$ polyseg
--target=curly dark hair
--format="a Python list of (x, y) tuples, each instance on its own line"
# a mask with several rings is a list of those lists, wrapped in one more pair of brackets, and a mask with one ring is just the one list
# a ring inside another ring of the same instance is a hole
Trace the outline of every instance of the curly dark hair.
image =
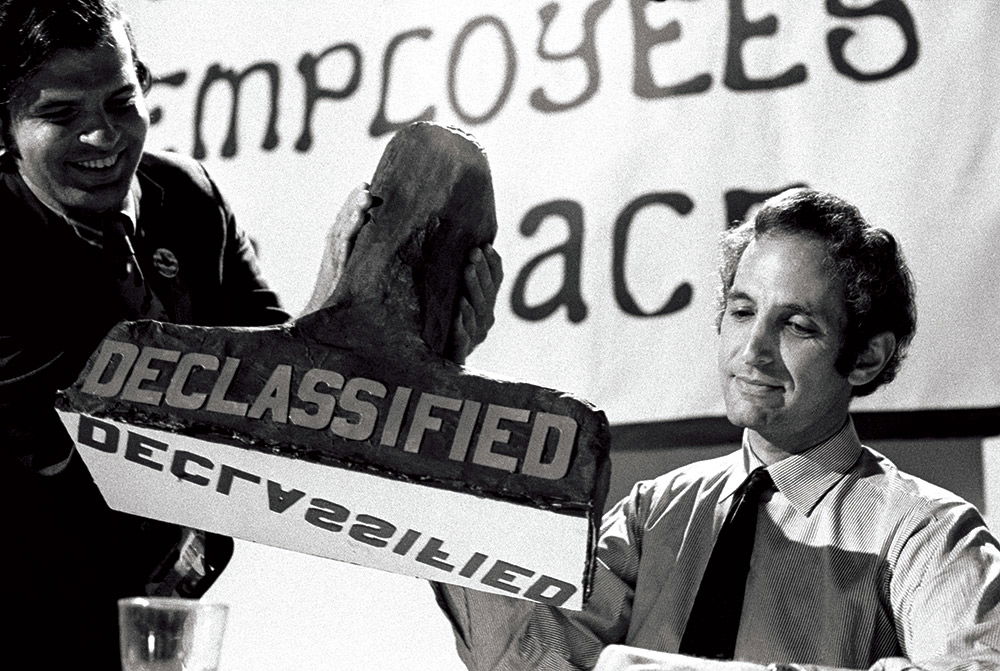
[(871, 338), (878, 333), (891, 332), (896, 340), (895, 350), (880, 373), (868, 383), (853, 387), (852, 396), (864, 396), (894, 379), (915, 332), (916, 324), (915, 290), (911, 274), (895, 238), (886, 230), (870, 225), (855, 206), (834, 195), (805, 188), (795, 188), (783, 192), (764, 202), (759, 210), (747, 221), (728, 230), (722, 237), (720, 270), (721, 292), (718, 298), (717, 328), (721, 325), (727, 295), (733, 283), (742, 254), (752, 239), (772, 235), (812, 235), (825, 243), (829, 268), (844, 284), (847, 319), (846, 337), (835, 363), (836, 371), (845, 376), (851, 371)]
[(116, 0), (0, 0), (0, 126), (3, 130), (2, 142), (6, 150), (0, 156), (0, 170), (13, 171), (15, 149), (8, 131), (11, 123), (10, 105), (20, 86), (33, 75), (60, 49), (87, 49), (112, 43), (112, 29), (115, 21), (123, 21), (138, 79), (144, 93), (148, 93), (153, 81), (147, 66), (139, 59), (133, 33)]

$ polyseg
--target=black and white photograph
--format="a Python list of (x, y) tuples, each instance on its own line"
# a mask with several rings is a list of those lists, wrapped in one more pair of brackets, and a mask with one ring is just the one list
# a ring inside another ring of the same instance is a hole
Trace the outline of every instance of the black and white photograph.
[(0, 492), (3, 498), (4, 657), (12, 668), (144, 671), (323, 671), (396, 668), (447, 671), (1000, 671), (1000, 155), (1000, 10), (992, 0), (244, 0), (0, 0)]

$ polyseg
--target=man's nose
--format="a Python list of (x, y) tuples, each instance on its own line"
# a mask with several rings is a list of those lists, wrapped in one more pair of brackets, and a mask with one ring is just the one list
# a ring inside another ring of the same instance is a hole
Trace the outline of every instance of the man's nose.
[(753, 324), (748, 333), (748, 337), (742, 352), (742, 359), (745, 364), (758, 367), (774, 362), (777, 345), (777, 336), (765, 321), (759, 320)]
[(82, 143), (99, 148), (110, 148), (116, 144), (121, 134), (120, 130), (105, 112), (98, 112), (89, 116), (85, 127), (81, 132), (79, 138)]

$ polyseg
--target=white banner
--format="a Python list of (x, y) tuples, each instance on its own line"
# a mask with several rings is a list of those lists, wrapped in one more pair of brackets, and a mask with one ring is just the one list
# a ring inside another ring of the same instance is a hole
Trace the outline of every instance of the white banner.
[(796, 183), (831, 191), (857, 204), (870, 220), (898, 235), (918, 283), (919, 327), (908, 361), (894, 384), (855, 405), (858, 409), (897, 410), (1000, 407), (1000, 363), (996, 343), (1000, 269), (1000, 141), (997, 134), (1000, 17), (992, 0), (941, 2), (918, 0), (795, 2), (771, 0), (549, 2), (545, 0), (323, 1), (127, 0), (143, 57), (158, 80), (149, 97), (154, 119), (149, 144), (201, 157), (259, 247), (263, 270), (290, 310), (297, 311), (309, 297), (327, 225), (355, 182), (368, 181), (392, 131), (419, 117), (459, 126), (477, 137), (490, 155), (501, 231), (496, 241), (506, 272), (493, 332), (469, 362), (476, 368), (577, 394), (606, 411), (612, 424), (723, 415), (715, 370), (714, 319), (716, 240), (729, 221), (743, 216), (753, 202)]

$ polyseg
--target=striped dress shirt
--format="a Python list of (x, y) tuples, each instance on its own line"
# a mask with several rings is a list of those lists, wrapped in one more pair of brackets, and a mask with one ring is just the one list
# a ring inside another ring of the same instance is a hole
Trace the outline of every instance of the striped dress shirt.
[[(888, 459), (860, 443), (850, 419), (837, 434), (807, 452), (787, 458), (767, 468), (778, 490), (762, 500), (735, 655), (735, 659), (763, 663), (796, 663), (855, 669), (912, 665), (934, 671), (1000, 669), (1000, 547), (974, 506), (945, 490), (899, 471)], [(590, 669), (604, 646), (615, 643), (676, 653), (707, 561), (736, 489), (759, 463), (744, 435), (743, 447), (730, 455), (685, 466), (655, 479), (636, 483), (630, 494), (604, 516), (597, 552), (598, 562), (593, 592), (582, 612), (563, 610), (448, 585), (435, 585), (439, 602), (453, 623), (460, 656), (470, 669), (512, 671)]]

